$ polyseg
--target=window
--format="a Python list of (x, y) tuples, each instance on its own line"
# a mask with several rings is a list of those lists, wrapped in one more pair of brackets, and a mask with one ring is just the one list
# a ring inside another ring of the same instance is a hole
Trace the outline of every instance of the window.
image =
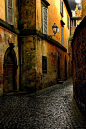
[(71, 27), (76, 27), (76, 20), (71, 20)]
[(76, 20), (74, 20), (74, 27), (76, 27)]
[(43, 34), (48, 34), (48, 9), (42, 2), (42, 30)]
[(69, 30), (69, 18), (67, 14), (67, 26)]
[(65, 28), (61, 27), (61, 42), (64, 47), (64, 29)]
[(47, 73), (47, 57), (46, 56), (42, 56), (42, 71), (43, 73)]
[(60, 12), (63, 17), (63, 2), (64, 1), (60, 0)]
[(14, 0), (6, 0), (6, 20), (9, 24), (14, 25)]

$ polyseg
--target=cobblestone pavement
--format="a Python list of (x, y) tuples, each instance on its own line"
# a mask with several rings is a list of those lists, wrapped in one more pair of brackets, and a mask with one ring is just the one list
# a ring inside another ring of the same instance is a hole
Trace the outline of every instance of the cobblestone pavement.
[(0, 97), (0, 129), (86, 129), (86, 120), (82, 114), (80, 112), (73, 97), (73, 89), (72, 78), (70, 78), (62, 84), (58, 84), (43, 90), (42, 90), (39, 92), (31, 94), (27, 94), (9, 95)]

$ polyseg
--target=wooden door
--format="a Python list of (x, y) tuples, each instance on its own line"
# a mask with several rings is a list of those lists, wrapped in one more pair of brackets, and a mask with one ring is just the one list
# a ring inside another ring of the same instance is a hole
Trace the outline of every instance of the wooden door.
[(10, 92), (14, 90), (15, 74), (14, 61), (14, 59), (11, 53), (10, 52), (7, 56), (6, 67), (4, 71), (4, 92)]

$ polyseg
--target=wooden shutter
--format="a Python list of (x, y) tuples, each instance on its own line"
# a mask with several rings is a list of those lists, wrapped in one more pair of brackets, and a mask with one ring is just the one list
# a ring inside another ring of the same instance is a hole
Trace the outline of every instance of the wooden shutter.
[(14, 15), (13, 8), (13, 1), (15, 0), (7, 0), (7, 22), (12, 25), (13, 25), (14, 17), (14, 16), (13, 13)]
[(65, 28), (61, 27), (61, 42), (63, 46), (64, 44), (64, 29)]
[(62, 3), (62, 17), (63, 15), (63, 1)]
[(69, 16), (68, 18), (68, 30), (69, 28)]
[(43, 30), (43, 34), (48, 34), (48, 9), (46, 7), (42, 7), (42, 20)]
[(76, 27), (76, 20), (74, 20), (74, 27)]
[(63, 2), (64, 1), (60, 0), (60, 12), (63, 17)]
[(68, 26), (68, 14), (67, 16), (67, 28)]
[(60, 0), (60, 11), (62, 15), (62, 0)]
[(67, 26), (69, 30), (69, 18), (67, 14)]

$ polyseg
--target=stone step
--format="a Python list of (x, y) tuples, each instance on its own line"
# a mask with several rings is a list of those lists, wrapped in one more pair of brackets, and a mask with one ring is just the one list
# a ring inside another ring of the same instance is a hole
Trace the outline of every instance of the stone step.
[(65, 81), (58, 81), (58, 84), (61, 84)]

